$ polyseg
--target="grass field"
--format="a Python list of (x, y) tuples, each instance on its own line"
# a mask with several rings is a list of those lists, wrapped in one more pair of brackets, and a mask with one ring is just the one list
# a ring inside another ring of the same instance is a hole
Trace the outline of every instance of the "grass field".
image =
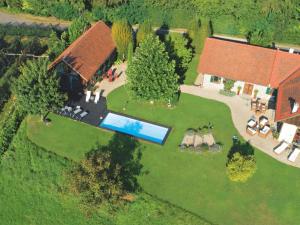
[[(128, 97), (123, 87), (109, 95), (108, 105), (110, 109), (152, 121), (171, 126), (172, 130), (164, 146), (160, 146), (155, 144), (143, 143), (144, 148), (142, 157), (143, 173), (139, 178), (140, 183), (145, 191), (161, 199), (172, 203), (217, 224), (296, 224), (300, 219), (300, 178), (299, 169), (285, 165), (257, 150), (255, 152), (258, 169), (255, 175), (246, 184), (239, 184), (228, 181), (225, 171), (227, 154), (232, 145), (232, 136), (238, 134), (232, 123), (229, 109), (226, 105), (216, 102), (189, 95), (182, 94), (178, 106), (174, 109), (129, 101), (125, 111), (121, 111)], [(31, 140), (43, 147), (58, 154), (77, 160), (83, 156), (85, 151), (91, 149), (95, 142), (106, 143), (112, 134), (102, 130), (84, 125), (55, 115), (51, 115), (52, 124), (48, 127), (33, 119), (29, 121), (27, 132)], [(187, 128), (194, 128), (212, 122), (214, 126), (215, 139), (223, 144), (223, 152), (215, 154), (196, 154), (180, 151), (178, 147)]]
[(207, 224), (204, 220), (172, 205), (160, 201), (146, 194), (141, 193), (137, 194), (135, 201), (117, 209), (111, 210), (105, 205), (98, 210), (89, 212), (79, 204), (79, 198), (68, 191), (65, 179), (65, 175), (74, 162), (51, 152), (48, 152), (32, 143), (26, 136), (26, 130), (25, 123), (23, 123), (13, 142), (10, 150), (6, 152), (2, 159), (0, 166), (0, 225), (25, 225), (23, 224), (39, 225), (55, 224), (78, 225), (94, 224), (101, 225), (138, 225), (145, 224), (164, 225), (168, 224), (181, 225), (185, 224), (202, 225)]

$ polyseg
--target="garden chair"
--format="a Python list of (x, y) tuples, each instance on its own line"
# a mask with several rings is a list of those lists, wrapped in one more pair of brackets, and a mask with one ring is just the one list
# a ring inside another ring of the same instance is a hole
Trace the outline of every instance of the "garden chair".
[(264, 128), (259, 129), (259, 131), (258, 135), (263, 138), (266, 138), (269, 134), (271, 131), (271, 130), (270, 126), (267, 125), (263, 127)]
[(94, 103), (97, 104), (100, 98), (100, 92), (96, 92), (95, 96)]
[(254, 136), (257, 132), (257, 130), (249, 126), (247, 126), (246, 129), (246, 133), (252, 136)]
[(86, 102), (90, 102), (89, 101), (91, 97), (91, 91), (87, 91), (86, 94)]

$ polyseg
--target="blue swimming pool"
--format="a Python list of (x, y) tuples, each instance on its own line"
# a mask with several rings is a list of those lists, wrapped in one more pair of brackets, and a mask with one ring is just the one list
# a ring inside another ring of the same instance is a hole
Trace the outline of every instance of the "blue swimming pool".
[(136, 119), (127, 117), (127, 116), (116, 114), (111, 112), (110, 111), (101, 123), (100, 123), (99, 127), (119, 132), (131, 135), (138, 138), (153, 142), (160, 144), (163, 144), (166, 138), (170, 128), (165, 127)]

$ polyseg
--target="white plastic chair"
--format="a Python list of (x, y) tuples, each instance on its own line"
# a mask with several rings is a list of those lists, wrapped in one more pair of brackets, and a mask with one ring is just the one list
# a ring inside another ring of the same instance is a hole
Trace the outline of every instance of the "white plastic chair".
[(86, 102), (89, 102), (91, 95), (91, 91), (87, 91), (86, 94)]
[(300, 149), (299, 148), (295, 148), (292, 153), (288, 156), (288, 160), (292, 162), (295, 162), (300, 152)]
[(95, 94), (95, 98), (94, 103), (97, 104), (100, 98), (100, 92), (96, 92)]
[(280, 154), (288, 148), (289, 144), (285, 142), (281, 142), (280, 144), (273, 149), (276, 154)]

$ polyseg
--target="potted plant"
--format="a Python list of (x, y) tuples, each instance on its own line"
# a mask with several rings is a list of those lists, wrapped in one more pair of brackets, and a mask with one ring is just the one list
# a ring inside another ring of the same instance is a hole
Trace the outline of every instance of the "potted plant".
[(257, 95), (259, 91), (260, 90), (256, 89), (254, 91), (254, 97), (256, 100), (257, 96)]
[(239, 86), (237, 88), (237, 95), (239, 95), (242, 88), (243, 87)]
[(273, 139), (276, 140), (279, 138), (279, 132), (275, 129), (273, 129), (272, 132)]

